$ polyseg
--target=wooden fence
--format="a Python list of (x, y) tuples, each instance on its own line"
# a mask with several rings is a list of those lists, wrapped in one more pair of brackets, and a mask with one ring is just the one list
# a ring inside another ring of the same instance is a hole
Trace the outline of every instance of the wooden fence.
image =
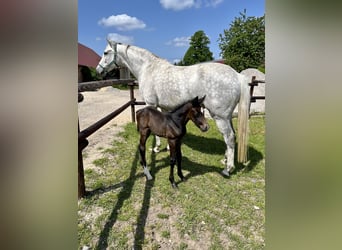
[[(79, 83), (78, 88), (78, 102), (83, 102), (83, 96), (80, 92), (89, 91), (93, 91), (104, 87), (125, 84), (129, 87), (130, 95), (130, 100), (126, 103), (103, 118), (81, 131), (80, 130), (79, 121), (78, 124), (78, 198), (82, 198), (86, 195), (86, 191), (84, 177), (83, 159), (82, 152), (84, 148), (86, 148), (89, 142), (88, 142), (87, 138), (95, 132), (117, 116), (122, 112), (129, 107), (131, 107), (131, 116), (132, 122), (135, 122), (135, 105), (145, 105), (145, 102), (141, 101), (136, 101), (136, 98), (134, 96), (134, 87), (139, 85), (136, 81), (132, 79), (124, 79), (116, 80), (106, 80), (89, 82)], [(260, 83), (264, 83), (266, 81), (256, 80), (254, 75), (250, 84), (249, 82), (250, 87), (251, 103), (257, 100), (264, 100), (266, 96), (253, 96), (254, 87)]]
[(110, 86), (118, 85), (123, 84), (127, 84), (129, 88), (130, 94), (130, 100), (126, 103), (103, 118), (81, 131), (78, 122), (78, 198), (84, 197), (86, 194), (86, 189), (85, 187), (84, 176), (83, 159), (82, 152), (84, 148), (86, 148), (89, 142), (88, 142), (87, 138), (95, 132), (117, 116), (127, 108), (131, 106), (131, 116), (132, 122), (135, 122), (135, 105), (145, 105), (145, 102), (138, 102), (134, 96), (134, 87), (139, 85), (134, 80), (130, 79), (123, 79), (119, 80), (109, 80), (89, 82), (83, 83), (79, 83), (78, 90), (78, 102), (81, 102), (83, 100), (83, 96), (80, 92), (89, 91), (93, 91), (100, 88)]

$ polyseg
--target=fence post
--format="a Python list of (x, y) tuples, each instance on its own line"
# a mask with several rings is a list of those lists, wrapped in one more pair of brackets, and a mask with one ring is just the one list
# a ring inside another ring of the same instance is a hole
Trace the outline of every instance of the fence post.
[(120, 79), (129, 79), (130, 77), (130, 70), (129, 72), (128, 68), (124, 67), (121, 67), (120, 70)]
[(251, 104), (253, 101), (254, 84), (254, 82), (256, 78), (256, 76), (252, 76), (250, 88), (250, 100), (248, 112), (249, 114), (249, 118), (250, 116), (250, 112)]
[(134, 89), (134, 84), (135, 86), (134, 82), (130, 83), (128, 85), (130, 89), (130, 93), (131, 107), (131, 116), (132, 122), (136, 123), (135, 122), (135, 104)]
[[(82, 151), (88, 144), (88, 140), (84, 139), (79, 139), (78, 144), (78, 199), (79, 199), (85, 196), (86, 192), (85, 186), (84, 175), (83, 160)], [(78, 133), (80, 133), (79, 120), (78, 122)]]

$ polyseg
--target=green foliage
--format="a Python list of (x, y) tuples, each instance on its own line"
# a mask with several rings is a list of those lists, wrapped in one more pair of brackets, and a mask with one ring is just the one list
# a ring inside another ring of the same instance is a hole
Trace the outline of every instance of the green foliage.
[(218, 40), (221, 51), (220, 55), (225, 59), (226, 64), (230, 65), (239, 72), (247, 68), (257, 68), (264, 72), (265, 64), (265, 16), (259, 17), (247, 17), (245, 9), (244, 13), (240, 13), (240, 16), (235, 18), (235, 19), (231, 24), (229, 29), (225, 29), (223, 34), (220, 34)]
[(191, 65), (198, 63), (209, 61), (213, 60), (213, 55), (208, 46), (210, 43), (210, 41), (206, 34), (201, 30), (199, 30), (191, 37), (190, 42), (190, 46), (185, 54), (183, 59), (178, 65), (184, 66)]
[(82, 81), (82, 82), (86, 82), (93, 81), (101, 80), (102, 79), (100, 75), (98, 75), (95, 68), (83, 66), (81, 67)]
[(89, 68), (90, 70), (92, 81), (95, 81), (102, 80), (102, 77), (97, 73), (95, 68)]

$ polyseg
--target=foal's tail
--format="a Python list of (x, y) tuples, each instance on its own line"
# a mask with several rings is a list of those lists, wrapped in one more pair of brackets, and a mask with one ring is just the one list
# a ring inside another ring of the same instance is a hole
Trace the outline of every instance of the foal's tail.
[(241, 87), (241, 91), (238, 112), (238, 156), (237, 158), (238, 162), (243, 163), (247, 162), (247, 155), (248, 135), (248, 130), (249, 125), (248, 123), (249, 117), (249, 113), (250, 97), (248, 81), (249, 81), (247, 77), (243, 75), (239, 75)]
[(139, 118), (142, 111), (142, 109), (138, 110), (136, 111), (136, 115), (137, 129), (138, 133), (139, 131), (139, 125), (140, 121), (139, 123), (140, 119)]

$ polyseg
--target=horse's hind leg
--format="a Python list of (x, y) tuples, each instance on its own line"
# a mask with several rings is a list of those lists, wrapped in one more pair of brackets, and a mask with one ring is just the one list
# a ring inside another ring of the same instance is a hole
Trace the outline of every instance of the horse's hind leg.
[(225, 154), (226, 162), (226, 169), (222, 170), (222, 174), (229, 176), (229, 173), (232, 173), (235, 168), (234, 163), (234, 158), (235, 140), (235, 136), (233, 127), (230, 119), (222, 119), (220, 118), (215, 120), (218, 128), (222, 134), (227, 147), (226, 150)]
[(177, 169), (177, 173), (181, 180), (184, 181), (185, 181), (184, 174), (183, 176), (181, 165), (182, 158), (181, 145), (181, 141), (179, 140), (176, 144), (176, 153)]
[(150, 129), (147, 129), (140, 131), (140, 141), (139, 148), (140, 158), (140, 162), (143, 167), (144, 171), (144, 173), (146, 176), (149, 181), (150, 179), (151, 181), (152, 177), (147, 167), (146, 162), (146, 141), (149, 136), (151, 132)]

